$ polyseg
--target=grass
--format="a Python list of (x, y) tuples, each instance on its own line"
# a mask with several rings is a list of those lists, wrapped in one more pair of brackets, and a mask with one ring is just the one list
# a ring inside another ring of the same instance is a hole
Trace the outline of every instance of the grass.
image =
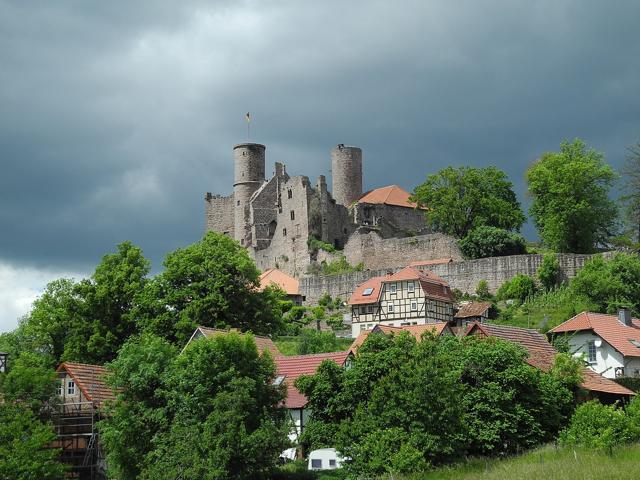
[[(553, 445), (548, 445), (519, 456), (502, 459), (473, 459), (461, 464), (439, 468), (432, 471), (406, 476), (398, 475), (381, 477), (377, 480), (472, 480), (511, 480), (515, 479), (538, 480), (630, 480), (640, 478), (640, 444), (630, 446), (618, 447), (611, 456), (603, 452), (584, 450), (575, 450), (568, 448), (556, 449)], [(338, 480), (347, 478), (342, 470), (318, 472), (307, 472), (305, 463), (298, 461), (283, 468), (282, 480)]]
[(550, 292), (541, 293), (527, 300), (521, 305), (516, 305), (504, 308), (495, 323), (527, 328), (533, 328), (545, 332), (581, 312), (595, 309), (594, 305), (584, 298), (577, 297), (566, 287), (561, 287)]
[(516, 479), (539, 480), (628, 480), (640, 478), (640, 444), (626, 447), (620, 447), (610, 456), (602, 452), (567, 449), (556, 449), (552, 446), (543, 447), (521, 456), (500, 460), (472, 460), (467, 463), (451, 467), (444, 467), (430, 472), (402, 478), (404, 480), (499, 480)]

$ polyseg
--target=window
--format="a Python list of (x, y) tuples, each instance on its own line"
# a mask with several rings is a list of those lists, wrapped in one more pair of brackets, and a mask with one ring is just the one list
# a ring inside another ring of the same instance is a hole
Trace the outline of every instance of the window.
[(335, 468), (336, 466), (336, 460), (334, 459), (329, 459), (329, 464), (330, 468)]
[(415, 285), (414, 282), (408, 282), (407, 286), (408, 292), (409, 293), (414, 293), (415, 289)]
[(288, 199), (292, 199), (292, 190), (290, 189), (288, 189), (287, 193)]
[(311, 468), (314, 469), (321, 469), (322, 467), (322, 460), (320, 459), (311, 459)]
[(412, 301), (410, 305), (411, 311), (416, 311), (418, 310), (417, 306), (417, 302), (416, 301)]
[(388, 309), (388, 313), (393, 313), (394, 311), (394, 304), (392, 303), (390, 303), (387, 305)]
[(371, 313), (369, 314), (373, 313), (373, 306), (368, 306), (367, 309), (367, 313)]
[(58, 396), (62, 396), (63, 394), (64, 384), (64, 380), (60, 380), (58, 383), (57, 388), (57, 394)]
[(373, 292), (374, 289), (372, 288), (366, 288), (363, 292), (362, 296), (370, 296)]
[(70, 395), (75, 395), (75, 383), (73, 380), (69, 380), (67, 386), (67, 394)]
[(389, 285), (391, 295), (392, 294), (396, 294), (397, 292), (397, 285), (394, 283)]
[(285, 236), (286, 238), (287, 234), (287, 229), (285, 228), (283, 228), (283, 236)]
[(290, 216), (291, 220), (295, 220), (295, 213), (292, 209), (292, 211), (290, 211)]
[(361, 314), (365, 314), (366, 312), (366, 307), (362, 306), (361, 308), (360, 306), (360, 312)]
[(591, 363), (595, 363), (597, 359), (596, 356), (596, 350), (595, 341), (590, 341), (587, 343), (588, 353), (588, 362)]

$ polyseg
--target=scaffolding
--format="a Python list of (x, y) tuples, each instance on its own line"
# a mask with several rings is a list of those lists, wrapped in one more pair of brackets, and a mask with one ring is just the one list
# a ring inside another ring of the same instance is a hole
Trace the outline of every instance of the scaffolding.
[(101, 451), (96, 423), (99, 419), (99, 414), (93, 402), (63, 403), (52, 418), (57, 438), (53, 443), (52, 447), (61, 449), (61, 461), (70, 466), (67, 477), (82, 480), (102, 480), (106, 479), (104, 458)]

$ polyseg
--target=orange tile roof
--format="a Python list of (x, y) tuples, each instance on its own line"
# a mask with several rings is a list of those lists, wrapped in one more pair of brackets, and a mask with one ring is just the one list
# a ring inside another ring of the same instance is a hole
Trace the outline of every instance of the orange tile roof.
[(454, 318), (463, 318), (476, 317), (483, 316), (491, 306), (491, 302), (470, 302), (462, 306), (454, 316)]
[(453, 258), (449, 257), (447, 258), (443, 258), (431, 260), (417, 261), (412, 262), (407, 266), (412, 267), (417, 267), (434, 265), (438, 265), (451, 263), (453, 262)]
[(107, 385), (104, 378), (108, 375), (108, 371), (102, 366), (72, 362), (64, 362), (55, 370), (58, 372), (66, 371), (73, 379), (86, 399), (92, 402), (99, 407), (106, 401), (114, 400), (115, 396), (113, 392)]
[(625, 356), (640, 357), (640, 348), (632, 344), (630, 340), (640, 342), (640, 319), (632, 319), (632, 326), (627, 326), (620, 322), (617, 315), (611, 315), (589, 312), (582, 312), (549, 331), (554, 334), (575, 332), (578, 331), (591, 330), (612, 346), (615, 349)]
[(424, 332), (431, 331), (437, 336), (441, 336), (444, 332), (453, 333), (446, 322), (437, 322), (421, 325), (399, 326), (376, 325), (372, 330), (361, 332), (358, 336), (352, 343), (349, 348), (348, 352), (355, 354), (360, 346), (362, 345), (371, 333), (398, 334), (404, 331), (409, 332), (415, 338), (420, 341)]
[(410, 194), (399, 186), (394, 185), (378, 188), (367, 192), (361, 196), (357, 203), (382, 204), (411, 208), (416, 208), (417, 204), (409, 200)]
[(427, 297), (433, 297), (444, 300), (449, 302), (453, 302), (453, 294), (447, 282), (434, 273), (428, 270), (419, 269), (409, 266), (382, 280), (386, 282), (414, 280), (418, 280), (424, 292)]
[[(546, 372), (550, 371), (554, 365), (557, 352), (553, 346), (549, 343), (544, 335), (535, 330), (516, 327), (487, 324), (481, 324), (475, 321), (466, 331), (465, 335), (482, 334), (488, 337), (495, 337), (521, 345), (529, 353), (526, 362), (530, 365)], [(585, 389), (591, 391), (617, 394), (622, 395), (636, 395), (635, 393), (611, 380), (600, 375), (585, 367), (582, 371), (583, 380), (580, 386)]]
[[(261, 354), (265, 351), (269, 351), (273, 357), (279, 356), (280, 352), (274, 342), (270, 338), (266, 337), (253, 335), (254, 340), (256, 344), (258, 352)], [(207, 338), (211, 338), (215, 335), (234, 333), (241, 333), (234, 330), (227, 330), (198, 326), (190, 340), (194, 338), (198, 330)]]
[(330, 360), (341, 366), (345, 365), (349, 352), (347, 351), (318, 354), (290, 356), (280, 356), (275, 359), (276, 365), (277, 375), (285, 377), (284, 381), (287, 388), (287, 397), (284, 404), (288, 408), (303, 408), (308, 402), (307, 398), (295, 388), (294, 383), (297, 378), (303, 375), (313, 375), (324, 360)]
[[(378, 301), (380, 296), (382, 283), (383, 279), (389, 278), (384, 276), (379, 276), (377, 277), (373, 277), (356, 287), (348, 302), (349, 305), (356, 305), (374, 303)], [(364, 291), (369, 288), (373, 289), (372, 290), (371, 294), (366, 296), (364, 295)]]
[(260, 291), (270, 285), (274, 285), (280, 288), (288, 295), (300, 295), (299, 286), (299, 280), (278, 269), (272, 268), (262, 273), (259, 278), (260, 282)]

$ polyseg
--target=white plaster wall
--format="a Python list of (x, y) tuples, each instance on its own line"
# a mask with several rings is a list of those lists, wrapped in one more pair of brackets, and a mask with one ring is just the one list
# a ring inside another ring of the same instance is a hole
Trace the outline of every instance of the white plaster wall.
[[(597, 373), (602, 375), (607, 378), (615, 378), (615, 369), (618, 367), (624, 367), (623, 356), (608, 343), (603, 340), (601, 347), (596, 349), (596, 362), (588, 365), (590, 368)], [(587, 343), (601, 338), (591, 332), (581, 332), (576, 334), (569, 339), (569, 343), (571, 347), (571, 351), (577, 354), (584, 353), (584, 358), (588, 359), (588, 350)]]

